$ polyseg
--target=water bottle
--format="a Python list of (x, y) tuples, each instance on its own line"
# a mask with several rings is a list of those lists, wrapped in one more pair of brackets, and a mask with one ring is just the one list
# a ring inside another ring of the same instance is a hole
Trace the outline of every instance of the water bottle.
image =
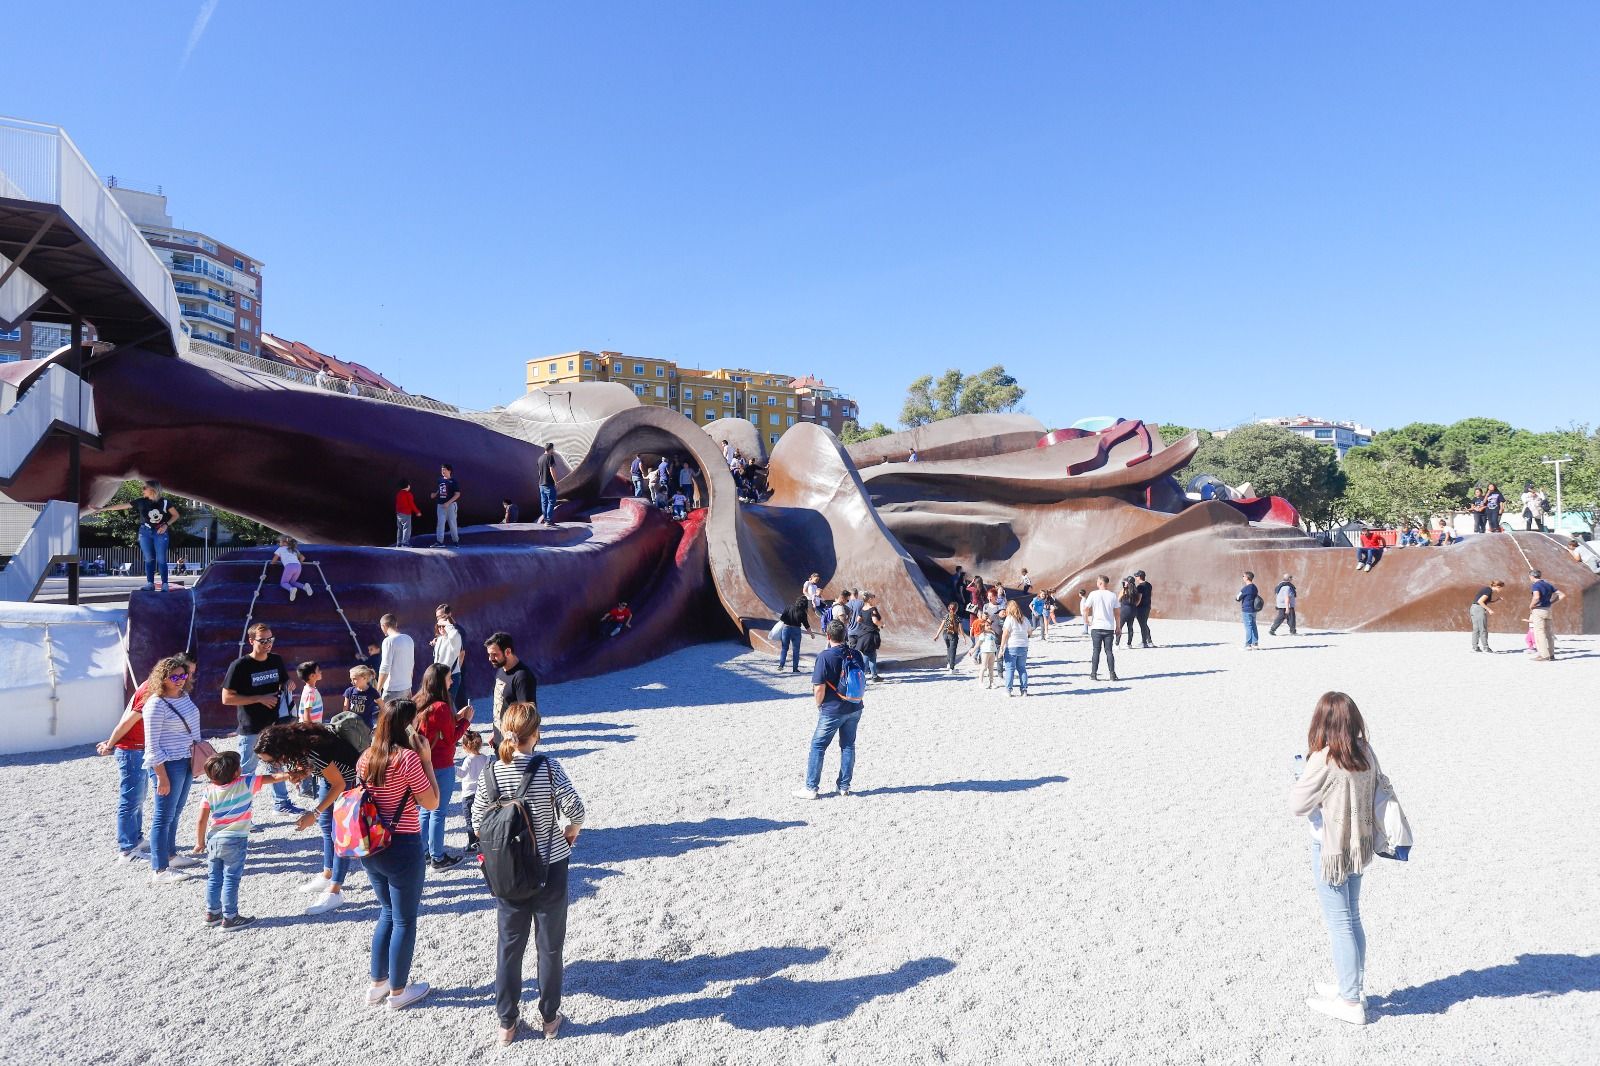
[(1294, 754), (1291, 764), (1291, 772), (1292, 780), (1298, 780), (1302, 774), (1305, 766), (1305, 756), (1302, 754)]

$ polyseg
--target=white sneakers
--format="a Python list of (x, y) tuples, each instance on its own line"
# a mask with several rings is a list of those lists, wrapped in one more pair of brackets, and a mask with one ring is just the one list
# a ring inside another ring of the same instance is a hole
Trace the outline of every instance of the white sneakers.
[[(1348, 1003), (1336, 995), (1329, 997), (1320, 995), (1306, 1000), (1307, 1006), (1312, 1010), (1338, 1020), (1354, 1025), (1365, 1025), (1367, 1021), (1365, 999), (1358, 1003)], [(1325, 986), (1319, 986), (1320, 993)]]
[(398, 993), (390, 992), (388, 996), (388, 1006), (390, 1010), (400, 1010), (414, 1004), (427, 996), (432, 989), (427, 982), (413, 981)]
[(389, 995), (389, 987), (385, 981), (377, 984), (369, 985), (365, 994), (364, 1000), (367, 1006), (376, 1006), (382, 1003)]
[(299, 587), (307, 594), (308, 598), (314, 596), (314, 590), (310, 584), (303, 584)]
[(793, 790), (791, 794), (794, 798), (808, 800), (814, 800), (818, 798), (818, 791), (802, 787), (797, 789)]
[(149, 880), (152, 885), (165, 885), (182, 883), (188, 880), (185, 875), (170, 867), (161, 871), (152, 873)]
[(192, 855), (185, 852), (179, 852), (171, 857), (168, 865), (172, 868), (183, 869), (197, 866), (201, 864), (202, 860)]
[(288, 599), (290, 603), (294, 602), (299, 591), (299, 588), (291, 588), (288, 593)]
[(319, 915), (336, 909), (344, 904), (345, 898), (342, 892), (326, 891), (305, 908), (306, 915)]
[(307, 893), (311, 892), (322, 893), (326, 892), (331, 883), (331, 879), (318, 874), (297, 887), (298, 892)]

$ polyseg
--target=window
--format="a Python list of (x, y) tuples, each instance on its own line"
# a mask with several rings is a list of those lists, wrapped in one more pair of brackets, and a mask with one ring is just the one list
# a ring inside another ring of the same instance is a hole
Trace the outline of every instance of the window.
[(1331, 429), (1314, 429), (1314, 434), (1317, 439), (1332, 439), (1334, 436), (1334, 431)]
[(777, 397), (773, 395), (768, 395), (766, 398), (766, 403), (768, 407), (777, 406)]
[(251, 345), (249, 341), (245, 340), (241, 340), (238, 344), (239, 350), (246, 352), (251, 352)]
[(780, 425), (779, 416), (775, 413), (769, 415), (769, 424), (774, 425)]
[(791, 415), (787, 417), (787, 426), (792, 427), (796, 421), (795, 416)]
[(585, 359), (583, 362), (583, 369), (586, 371), (593, 371), (594, 366), (593, 360)]
[(820, 413), (822, 417), (829, 417), (831, 413), (830, 408), (830, 404), (826, 403), (822, 403), (820, 406)]
[(575, 360), (569, 359), (567, 362), (567, 371), (571, 372), (575, 370)]
[(714, 399), (714, 395), (713, 391), (709, 389), (702, 390), (702, 400), (710, 401)]
[(796, 397), (788, 397), (786, 400), (786, 405), (788, 409), (793, 410), (796, 408)]
[[(245, 269), (245, 264), (243, 260), (236, 257), (233, 262), (235, 269), (241, 270)], [(213, 250), (212, 248), (207, 250)]]
[(0, 352), (0, 364), (16, 362), (21, 360), (20, 354), (13, 352)]
[(659, 365), (655, 368), (657, 378), (665, 377), (665, 370), (663, 366)]
[(243, 310), (252, 310), (252, 300), (246, 297), (241, 297), (241, 306)]
[(633, 367), (633, 374), (636, 376), (644, 376), (644, 366), (641, 364), (635, 364)]
[(715, 420), (715, 415), (714, 411), (707, 410), (704, 415), (706, 421), (710, 422)]
[(769, 434), (769, 441), (771, 445), (776, 445), (778, 442), (778, 434)]
[(552, 361), (548, 366), (548, 373), (552, 375), (557, 373), (558, 364)]
[(725, 404), (731, 404), (733, 401), (733, 394), (729, 391), (724, 391), (722, 401)]
[(665, 386), (657, 385), (654, 390), (656, 398), (665, 400), (666, 396)]
[(633, 388), (635, 392), (636, 396), (643, 397), (645, 394), (645, 386), (641, 384), (635, 384)]
[(240, 317), (239, 322), (239, 328), (245, 331), (252, 331), (254, 327), (252, 319), (248, 317)]
[(19, 325), (9, 330), (0, 330), (0, 341), (21, 341), (21, 329)]
[(530, 369), (531, 376), (538, 377), (541, 373), (541, 368), (538, 366), (532, 366)]
[(696, 417), (693, 408), (685, 408), (684, 413), (685, 417), (692, 420)]

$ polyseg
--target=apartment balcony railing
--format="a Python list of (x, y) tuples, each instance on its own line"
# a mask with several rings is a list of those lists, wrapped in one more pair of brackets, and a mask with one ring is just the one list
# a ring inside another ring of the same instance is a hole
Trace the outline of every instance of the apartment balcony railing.
[(184, 317), (201, 319), (227, 326), (231, 329), (235, 327), (235, 316), (231, 313), (222, 313), (204, 309), (183, 306), (181, 312)]

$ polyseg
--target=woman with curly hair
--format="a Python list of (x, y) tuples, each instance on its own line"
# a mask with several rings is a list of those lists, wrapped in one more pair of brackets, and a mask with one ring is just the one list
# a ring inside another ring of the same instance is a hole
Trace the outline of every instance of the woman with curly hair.
[(176, 869), (198, 864), (196, 857), (176, 853), (176, 834), (179, 820), (193, 781), (192, 758), (194, 744), (200, 740), (199, 710), (185, 691), (190, 671), (185, 658), (173, 656), (159, 661), (144, 686), (145, 747), (144, 764), (156, 792), (150, 836), (151, 883), (170, 884), (183, 879)]
[(300, 781), (310, 777), (317, 777), (317, 801), (314, 808), (301, 814), (295, 823), (297, 831), (304, 831), (315, 823), (321, 831), (323, 864), (321, 873), (300, 886), (300, 891), (316, 894), (305, 910), (308, 915), (322, 914), (343, 905), (342, 885), (351, 860), (336, 854), (333, 844), (333, 807), (342, 793), (354, 786), (360, 753), (345, 739), (324, 725), (299, 721), (274, 723), (259, 735), (256, 749), (261, 758), (286, 768), (291, 780)]

